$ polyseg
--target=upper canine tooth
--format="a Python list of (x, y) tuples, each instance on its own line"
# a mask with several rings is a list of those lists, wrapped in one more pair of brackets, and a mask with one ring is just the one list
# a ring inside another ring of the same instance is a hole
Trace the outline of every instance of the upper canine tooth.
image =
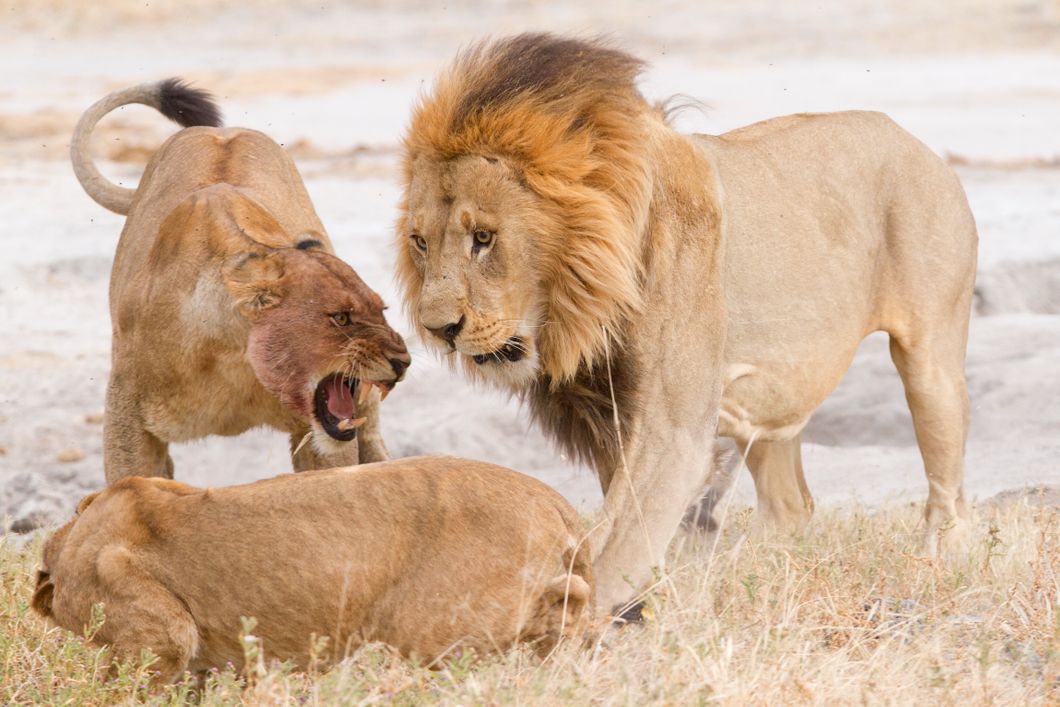
[(364, 403), (368, 398), (370, 394), (372, 386), (372, 382), (362, 380), (359, 385), (359, 390), (357, 403), (360, 405)]

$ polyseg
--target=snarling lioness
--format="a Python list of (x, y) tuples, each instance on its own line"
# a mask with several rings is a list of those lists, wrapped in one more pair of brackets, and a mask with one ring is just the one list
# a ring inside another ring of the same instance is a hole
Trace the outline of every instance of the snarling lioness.
[(813, 507), (800, 460), (799, 435), (811, 414), (837, 384), (866, 334), (880, 330), (890, 333), (892, 356), (904, 382), (929, 480), (924, 549), (934, 552), (940, 531), (964, 516), (963, 454), (969, 411), (963, 368), (976, 258), (977, 233), (962, 187), (944, 162), (881, 113), (794, 114), (718, 136), (682, 135), (672, 129), (662, 108), (647, 103), (634, 85), (642, 62), (599, 43), (531, 33), (480, 45), (461, 54), (414, 110), (404, 145), (405, 192), (397, 227), (398, 268), (408, 311), (438, 347), (452, 351), (472, 375), (505, 385), (525, 399), (538, 422), (569, 452), (595, 466), (605, 494), (605, 517), (594, 540), (600, 605), (617, 605), (643, 586), (705, 480), (716, 434), (737, 439), (754, 477), (761, 517), (771, 525), (807, 520)]
[[(385, 395), (411, 362), (401, 337), (386, 324), (381, 299), (334, 253), (291, 158), (273, 141), (255, 130), (219, 127), (219, 113), (207, 94), (171, 79), (112, 93), (90, 108), (76, 127), (71, 149), (76, 174), (88, 194), (105, 208), (128, 216), (116, 251), (111, 278), (112, 369), (107, 392), (104, 429), (104, 464), (108, 484), (131, 475), (173, 477), (168, 444), (213, 435), (234, 435), (265, 424), (290, 433), (294, 468), (300, 470), (384, 460), (388, 456), (379, 432), (375, 386)], [(113, 185), (97, 171), (87, 150), (92, 129), (106, 113), (130, 102), (149, 105), (186, 127), (155, 152), (136, 190)]]

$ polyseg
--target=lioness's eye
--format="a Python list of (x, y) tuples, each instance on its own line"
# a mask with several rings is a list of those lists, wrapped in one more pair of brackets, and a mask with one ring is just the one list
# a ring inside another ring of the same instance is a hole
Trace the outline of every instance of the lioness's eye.
[(347, 326), (350, 322), (350, 315), (346, 312), (340, 312), (330, 316), (331, 320), (338, 326)]
[(483, 229), (479, 229), (474, 232), (474, 237), (475, 245), (483, 247), (487, 246), (491, 244), (495, 236), (494, 232)]
[(425, 253), (427, 250), (427, 243), (425, 239), (421, 236), (416, 233), (409, 237), (413, 240), (417, 248), (421, 251)]

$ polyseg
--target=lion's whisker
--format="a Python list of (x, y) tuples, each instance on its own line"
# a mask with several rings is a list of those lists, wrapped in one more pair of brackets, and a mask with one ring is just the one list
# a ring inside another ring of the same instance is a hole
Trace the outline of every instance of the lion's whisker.
[(306, 444), (313, 435), (312, 429), (306, 433), (300, 442), (291, 454), (292, 458), (296, 456)]

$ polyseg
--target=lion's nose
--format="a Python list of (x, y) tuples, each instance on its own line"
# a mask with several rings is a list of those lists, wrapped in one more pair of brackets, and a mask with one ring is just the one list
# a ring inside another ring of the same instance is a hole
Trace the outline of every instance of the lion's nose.
[(465, 317), (461, 316), (459, 320), (454, 323), (450, 323), (440, 327), (426, 327), (431, 333), (447, 342), (451, 345), (462, 329), (465, 322)]
[(396, 376), (396, 380), (400, 381), (411, 362), (411, 358), (408, 353), (404, 353), (404, 354), (390, 358), (389, 361)]

